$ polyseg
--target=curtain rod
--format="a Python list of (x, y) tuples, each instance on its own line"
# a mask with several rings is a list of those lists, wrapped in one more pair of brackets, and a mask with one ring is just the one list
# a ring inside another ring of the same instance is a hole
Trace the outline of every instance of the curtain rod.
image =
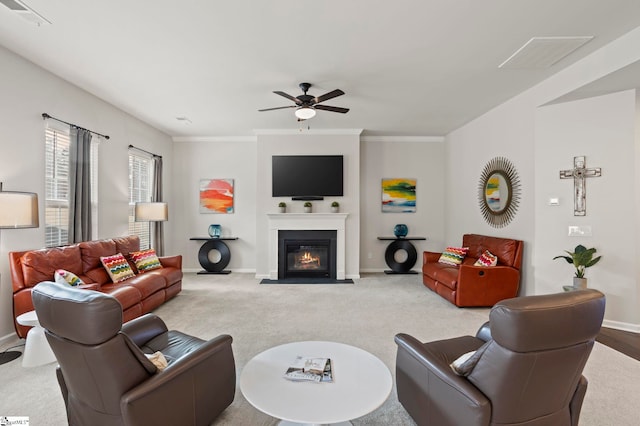
[(154, 157), (161, 158), (163, 157), (161, 156), (153, 153), (142, 149), (134, 146), (133, 145), (129, 145), (128, 147), (148, 154)]
[(88, 131), (89, 132), (95, 134), (104, 138), (107, 140), (111, 139), (108, 135), (104, 135), (100, 133), (84, 128), (79, 126), (59, 119), (51, 116), (47, 113), (43, 113), (42, 115), (43, 119), (52, 119), (76, 128)]

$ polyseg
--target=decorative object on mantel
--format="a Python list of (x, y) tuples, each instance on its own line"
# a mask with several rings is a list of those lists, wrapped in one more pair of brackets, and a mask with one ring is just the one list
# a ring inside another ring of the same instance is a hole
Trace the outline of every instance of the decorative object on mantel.
[(382, 212), (397, 213), (416, 213), (416, 179), (398, 178), (382, 179), (382, 180)]
[(278, 205), (280, 214), (281, 213), (285, 213), (286, 211), (286, 203), (284, 202), (280, 202)]
[(408, 228), (406, 224), (396, 224), (394, 228), (394, 235), (398, 238), (403, 238), (407, 236), (408, 232)]
[(229, 214), (234, 213), (234, 179), (201, 179), (199, 185), (200, 213), (216, 213)]
[(211, 224), (208, 229), (208, 234), (209, 232), (210, 237), (215, 238), (220, 238), (221, 236), (221, 225), (219, 224)]
[(333, 201), (331, 204), (331, 212), (336, 213), (339, 211), (339, 203), (337, 201)]
[(304, 212), (307, 213), (311, 213), (312, 211), (312, 203), (308, 201), (306, 202), (305, 202), (303, 206), (304, 208)]
[(574, 178), (574, 216), (586, 216), (586, 177), (601, 177), (601, 168), (596, 168), (586, 169), (586, 156), (578, 156), (574, 158), (574, 168), (570, 170), (560, 170), (560, 178), (565, 179)]
[(573, 264), (576, 269), (575, 277), (573, 279), (573, 287), (581, 289), (587, 288), (587, 280), (584, 276), (586, 267), (587, 269), (599, 262), (602, 256), (599, 256), (593, 259), (593, 255), (597, 252), (595, 248), (588, 249), (582, 245), (577, 245), (574, 250), (575, 252), (565, 251), (569, 256), (561, 255), (554, 257), (553, 260), (561, 258), (565, 259), (569, 264)]
[(495, 157), (488, 162), (482, 171), (478, 187), (478, 197), (481, 212), (486, 222), (493, 227), (500, 228), (509, 224), (514, 217), (518, 207), (520, 196), (520, 183), (518, 174), (514, 166), (507, 158), (501, 157)]

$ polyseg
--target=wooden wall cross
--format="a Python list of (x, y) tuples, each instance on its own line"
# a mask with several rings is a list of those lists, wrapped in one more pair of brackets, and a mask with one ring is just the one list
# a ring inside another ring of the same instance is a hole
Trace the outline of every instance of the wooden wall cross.
[(574, 178), (574, 216), (586, 216), (586, 177), (597, 177), (601, 176), (601, 168), (595, 168), (587, 169), (586, 166), (585, 156), (581, 156), (577, 157), (574, 157), (574, 168), (570, 170), (560, 170), (560, 178), (565, 179)]

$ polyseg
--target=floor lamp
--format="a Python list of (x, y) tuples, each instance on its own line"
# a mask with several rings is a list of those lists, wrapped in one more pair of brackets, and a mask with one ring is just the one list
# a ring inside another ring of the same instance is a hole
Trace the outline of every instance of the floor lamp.
[(168, 220), (168, 206), (166, 202), (135, 202), (135, 211), (134, 216), (136, 222), (149, 222), (149, 233), (151, 237), (151, 222), (159, 222)]
[[(0, 229), (36, 228), (39, 226), (38, 199), (36, 193), (8, 191), (2, 191), (2, 184), (0, 181)], [(19, 357), (22, 353), (18, 351), (5, 351), (0, 354), (0, 365), (7, 363)]]

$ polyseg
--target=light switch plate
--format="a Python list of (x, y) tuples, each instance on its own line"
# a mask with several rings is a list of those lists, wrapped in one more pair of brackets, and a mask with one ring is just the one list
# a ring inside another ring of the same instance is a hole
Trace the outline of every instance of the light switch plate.
[(551, 197), (553, 198), (549, 198), (548, 203), (548, 205), (553, 206), (559, 206), (560, 204), (559, 198), (555, 197)]
[(592, 236), (592, 229), (590, 225), (585, 225), (583, 226), (569, 226), (568, 229), (568, 236), (572, 236), (583, 237)]

